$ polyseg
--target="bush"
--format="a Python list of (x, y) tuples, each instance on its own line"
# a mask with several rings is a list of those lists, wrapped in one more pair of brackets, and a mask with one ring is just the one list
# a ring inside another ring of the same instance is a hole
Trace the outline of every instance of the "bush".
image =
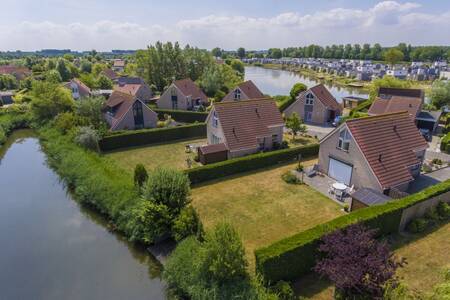
[(430, 210), (429, 208), (425, 214), (425, 218), (430, 221), (434, 222), (439, 221), (440, 217), (437, 211), (437, 208), (435, 207), (431, 207)]
[(148, 178), (148, 175), (147, 170), (146, 170), (144, 165), (142, 164), (137, 164), (134, 171), (134, 182), (137, 187), (141, 188)]
[(282, 281), (279, 281), (273, 286), (271, 290), (276, 294), (277, 294), (280, 300), (291, 300), (295, 299), (294, 294), (294, 292), (291, 286), (288, 282), (284, 281), (280, 280)]
[(55, 119), (55, 127), (59, 130), (64, 134), (68, 133), (69, 131), (73, 129), (76, 124), (76, 119), (73, 113), (71, 112), (65, 112), (57, 115)]
[(181, 210), (180, 214), (175, 220), (172, 227), (172, 236), (176, 241), (180, 241), (185, 238), (192, 235), (196, 236), (196, 238), (202, 240), (204, 235), (203, 228), (202, 224), (198, 215), (195, 209), (191, 206), (187, 206)]
[(283, 173), (281, 177), (282, 177), (283, 181), (284, 181), (289, 184), (297, 184), (301, 183), (300, 179), (290, 171), (285, 171), (287, 172)]
[(441, 159), (435, 158), (432, 160), (432, 163), (438, 165), (442, 165), (443, 163)]
[(426, 228), (428, 224), (428, 222), (426, 219), (422, 218), (418, 218), (413, 220), (407, 225), (407, 230), (412, 233), (418, 233), (423, 232)]
[(450, 218), (450, 206), (448, 203), (441, 201), (441, 203), (440, 201), (436, 207), (437, 214), (439, 215), (440, 219), (445, 220)]
[(99, 142), (100, 148), (103, 151), (109, 151), (122, 148), (141, 146), (156, 143), (164, 142), (181, 139), (193, 138), (206, 137), (206, 125), (202, 123), (170, 128), (163, 128), (139, 130), (114, 133), (105, 137)]
[(208, 113), (204, 112), (185, 111), (181, 110), (156, 109), (153, 110), (158, 114), (158, 118), (161, 120), (165, 120), (164, 115), (169, 115), (175, 120), (179, 122), (188, 123), (193, 123), (197, 122), (201, 123), (205, 122), (208, 115)]
[(13, 130), (21, 128), (25, 128), (29, 126), (31, 117), (28, 114), (15, 111), (8, 111), (6, 112), (0, 112), (0, 146), (5, 143), (7, 138)]
[(80, 127), (77, 134), (75, 138), (75, 142), (79, 145), (87, 149), (94, 151), (98, 151), (99, 147), (98, 144), (99, 140), (99, 136), (96, 130), (88, 126), (84, 126), (86, 127)]
[(450, 133), (447, 133), (441, 140), (441, 144), (440, 149), (445, 152), (450, 153)]
[(352, 119), (353, 118), (358, 116), (358, 113), (366, 112), (370, 107), (371, 106), (373, 101), (369, 100), (368, 100), (361, 102), (358, 106), (350, 111), (349, 115)]
[(239, 173), (266, 167), (280, 163), (290, 161), (296, 159), (300, 154), (302, 158), (314, 156), (318, 154), (319, 146), (318, 144), (311, 145), (286, 149), (271, 151), (228, 160), (190, 169), (184, 171), (189, 177), (191, 183), (195, 184), (206, 181)]
[(403, 210), (418, 203), (425, 201), (436, 196), (450, 191), (450, 180), (432, 186), (420, 192), (395, 201), (389, 202), (383, 205), (373, 206), (355, 211), (291, 236), (274, 243), (266, 247), (255, 250), (257, 272), (262, 275), (266, 282), (276, 282), (280, 280), (288, 280), (295, 279), (304, 274), (309, 273), (314, 265), (316, 260), (319, 256), (318, 247), (320, 239), (325, 235), (339, 229), (345, 228), (351, 224), (362, 223), (370, 228), (377, 229), (380, 236), (390, 234), (398, 231)]

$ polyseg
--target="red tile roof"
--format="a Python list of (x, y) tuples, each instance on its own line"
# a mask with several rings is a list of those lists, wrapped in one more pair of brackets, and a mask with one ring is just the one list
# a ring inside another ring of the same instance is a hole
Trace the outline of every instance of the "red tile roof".
[(191, 79), (187, 78), (187, 79), (178, 80), (173, 82), (173, 83), (186, 97), (191, 96), (193, 100), (194, 99), (201, 99), (204, 103), (208, 102), (208, 98), (207, 97), (203, 92)]
[(228, 150), (227, 146), (223, 143), (218, 143), (220, 144), (212, 144), (199, 147), (199, 149), (201, 153), (206, 155), (207, 154), (215, 153), (219, 152), (228, 151)]
[(116, 59), (118, 60), (114, 60), (113, 65), (115, 67), (124, 67), (125, 65), (125, 61), (120, 59)]
[(110, 108), (115, 108), (116, 110), (113, 116), (114, 118), (111, 127), (114, 127), (126, 113), (128, 111), (135, 101), (135, 97), (134, 96), (127, 93), (123, 93), (119, 91), (113, 91), (113, 92), (105, 104), (105, 107)]
[(254, 81), (248, 80), (238, 85), (238, 88), (250, 99), (262, 98), (265, 96), (264, 95), (253, 82)]
[[(319, 84), (309, 89), (309, 91), (312, 91), (315, 96), (328, 108), (335, 110), (341, 110), (341, 107), (334, 97), (323, 84)], [(306, 93), (303, 93), (302, 96), (306, 95)]]
[(116, 91), (134, 96), (139, 90), (141, 86), (141, 84), (126, 84), (122, 85), (116, 85), (112, 88)]
[(0, 74), (7, 74), (15, 76), (18, 80), (21, 80), (27, 76), (31, 75), (32, 72), (28, 68), (20, 66), (10, 65), (0, 65)]
[(421, 162), (416, 156), (414, 151), (425, 150), (428, 145), (409, 116), (408, 112), (393, 113), (357, 119), (349, 120), (345, 123), (379, 181), (383, 189), (393, 187), (414, 180), (408, 168)]
[(389, 88), (380, 88), (378, 93), (378, 97), (374, 101), (368, 111), (369, 115), (376, 115), (385, 113), (389, 113), (403, 111), (408, 111), (410, 115), (414, 117), (418, 115), (421, 110), (423, 102), (424, 94), (422, 90), (418, 89), (411, 89)]
[(104, 70), (103, 69), (102, 73), (111, 80), (114, 80), (118, 78), (119, 76), (116, 72), (111, 69), (108, 68)]
[(65, 88), (71, 89), (71, 83), (75, 83), (78, 87), (78, 90), (81, 97), (86, 97), (90, 95), (91, 93), (91, 89), (77, 78), (75, 78), (70, 81), (66, 83), (63, 84)]
[(280, 125), (284, 124), (281, 114), (273, 100), (267, 98), (265, 99), (255, 99), (232, 102), (223, 102), (215, 104), (214, 108), (212, 112), (216, 112), (225, 137), (227, 146), (230, 151), (235, 151), (241, 149), (249, 149), (258, 147), (258, 143), (257, 138), (262, 137), (271, 137), (270, 126)]

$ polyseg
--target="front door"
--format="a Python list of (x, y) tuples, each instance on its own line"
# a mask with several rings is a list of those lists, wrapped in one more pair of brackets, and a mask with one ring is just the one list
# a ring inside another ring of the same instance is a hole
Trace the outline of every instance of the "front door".
[(133, 105), (133, 110), (134, 118), (135, 128), (143, 128), (144, 126), (144, 120), (143, 116), (142, 103), (139, 101), (135, 101), (135, 102)]
[(308, 111), (305, 111), (305, 118), (304, 116), (305, 122), (311, 122), (312, 120), (312, 112)]

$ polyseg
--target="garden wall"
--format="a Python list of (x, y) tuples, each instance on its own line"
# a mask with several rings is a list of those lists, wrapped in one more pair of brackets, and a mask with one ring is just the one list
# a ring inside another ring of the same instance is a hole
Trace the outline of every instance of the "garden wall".
[[(267, 247), (255, 250), (256, 266), (256, 271), (261, 274), (266, 282), (272, 283), (282, 280), (294, 280), (305, 274), (309, 273), (316, 263), (316, 260), (319, 256), (318, 247), (323, 236), (353, 224), (360, 223), (377, 230), (379, 235), (388, 235), (399, 231), (403, 213), (406, 209), (435, 198), (442, 194), (444, 199), (450, 191), (450, 179), (446, 181), (428, 188), (418, 193), (381, 205), (364, 208), (340, 217), (326, 223), (318, 225), (312, 228), (277, 242)], [(413, 214), (412, 211), (407, 215)]]
[(414, 219), (424, 216), (427, 211), (432, 207), (436, 207), (438, 203), (442, 201), (445, 202), (450, 203), (450, 191), (431, 198), (426, 201), (418, 203), (404, 210), (403, 211), (399, 227), (399, 231), (403, 231), (406, 227), (408, 223)]
[(99, 141), (99, 144), (101, 151), (109, 151), (123, 148), (140, 146), (182, 139), (206, 137), (206, 127), (205, 123), (200, 123), (170, 128), (163, 128), (131, 131), (127, 131), (119, 133), (115, 133), (105, 137)]

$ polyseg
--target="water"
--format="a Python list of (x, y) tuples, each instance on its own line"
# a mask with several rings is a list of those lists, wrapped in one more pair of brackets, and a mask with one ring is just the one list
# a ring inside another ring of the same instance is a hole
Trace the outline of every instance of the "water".
[[(279, 95), (288, 95), (293, 85), (299, 82), (304, 83), (309, 88), (322, 82), (290, 71), (267, 69), (261, 67), (247, 66), (245, 69), (245, 80), (252, 80), (264, 94), (268, 94), (272, 96)], [(338, 102), (342, 102), (342, 97), (353, 95), (353, 96), (368, 97), (368, 93), (360, 89), (338, 87), (327, 82), (323, 82), (330, 92), (331, 92)]]
[(153, 299), (165, 299), (164, 284), (160, 279), (158, 266), (144, 250), (129, 243), (122, 237), (108, 231), (104, 219), (91, 211), (81, 208), (71, 197), (55, 172), (47, 166), (37, 138), (29, 131), (16, 131), (0, 152), (0, 299)]

